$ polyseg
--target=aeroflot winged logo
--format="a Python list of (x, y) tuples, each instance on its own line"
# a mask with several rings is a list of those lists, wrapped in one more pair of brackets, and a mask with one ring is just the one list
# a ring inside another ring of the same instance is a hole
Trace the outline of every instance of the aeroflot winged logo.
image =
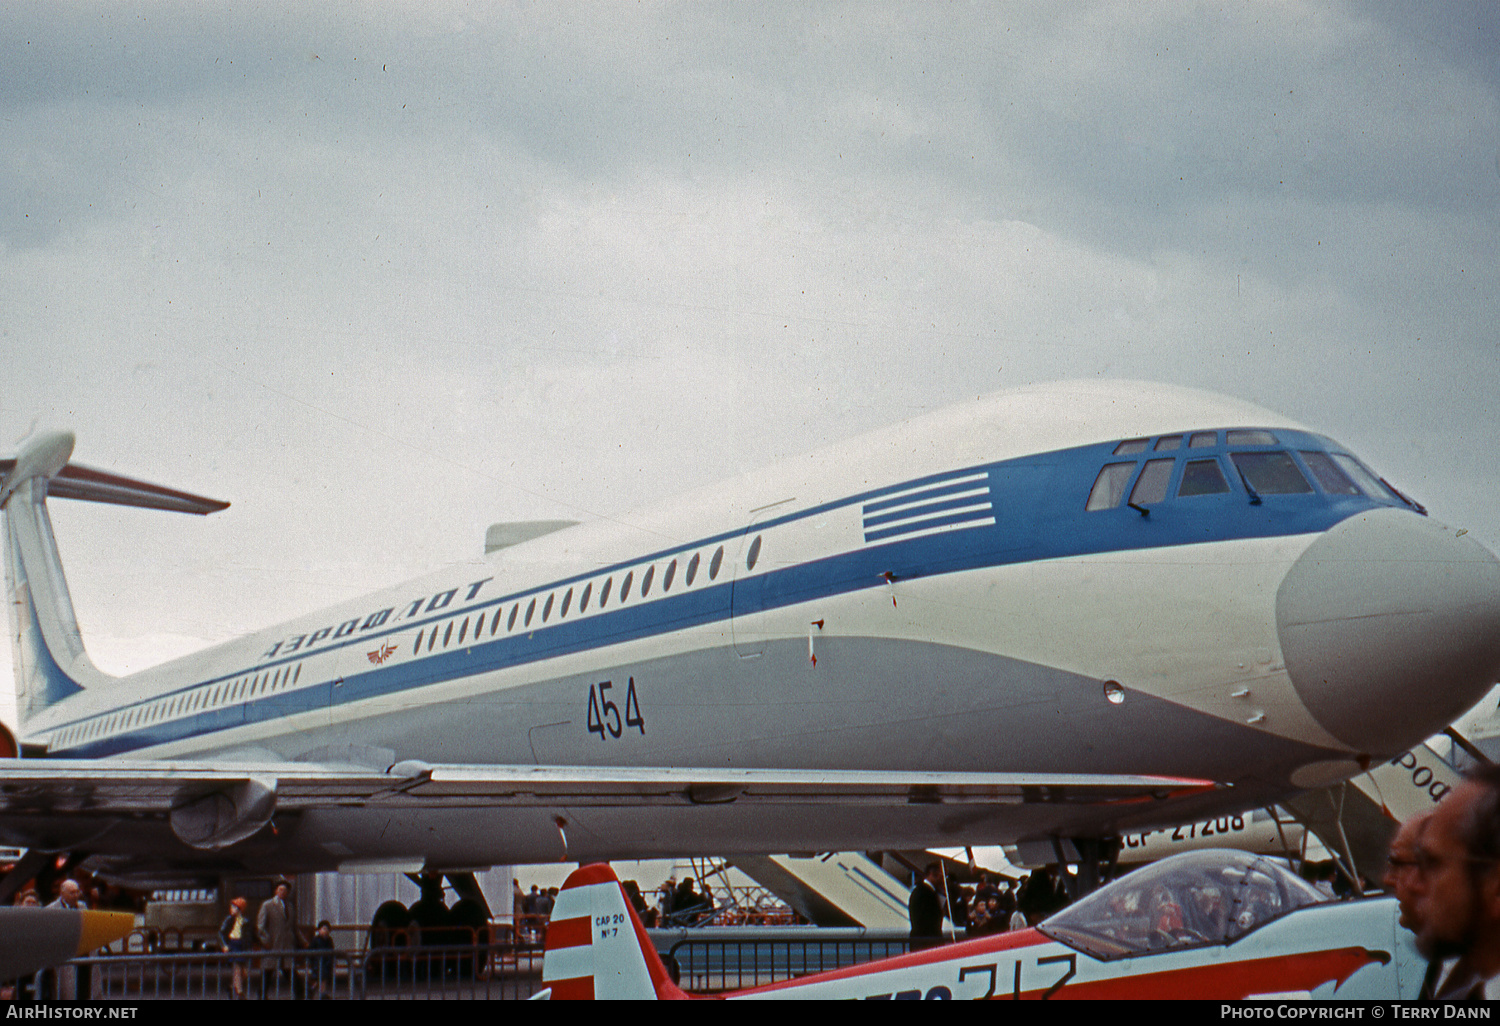
[(396, 645), (387, 643), (377, 650), (366, 653), (368, 658), (373, 663), (378, 665), (383, 663), (387, 659), (396, 651)]

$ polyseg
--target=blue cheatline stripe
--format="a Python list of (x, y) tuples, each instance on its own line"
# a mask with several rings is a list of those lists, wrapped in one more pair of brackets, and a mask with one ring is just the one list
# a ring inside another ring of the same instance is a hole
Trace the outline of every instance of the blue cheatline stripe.
[[(709, 624), (780, 607), (884, 585), (890, 577), (900, 580), (953, 572), (1098, 553), (1320, 532), (1351, 515), (1397, 503), (1320, 494), (1266, 496), (1262, 505), (1250, 505), (1243, 490), (1160, 504), (1147, 519), (1127, 507), (1090, 513), (1083, 506), (1099, 467), (1111, 460), (1112, 443), (1022, 458), (962, 472), (965, 477), (989, 469), (994, 506), (1026, 513), (997, 524), (967, 525), (954, 514), (954, 528), (920, 537), (901, 537), (944, 524), (900, 525), (877, 544), (669, 596), (617, 607), (609, 612), (510, 634), (469, 646), (380, 667), (344, 678), (339, 686), (326, 682), (141, 728), (65, 750), (72, 756), (115, 754), (300, 712), (334, 709), (353, 702)], [(410, 621), (375, 634), (263, 664), (261, 670), (300, 661), (352, 644), (364, 647), (388, 638), (659, 558), (661, 553), (424, 619)], [(949, 472), (827, 503), (753, 526), (758, 531), (837, 508), (960, 476)], [(1310, 434), (1281, 431), (1287, 447), (1325, 448), (1328, 444)], [(703, 549), (744, 534), (745, 528), (663, 554)], [(229, 681), (252, 670), (242, 670), (219, 679)]]
[(863, 523), (867, 532), (871, 528), (929, 515), (955, 510), (981, 508), (986, 511), (993, 510), (988, 490), (984, 492), (944, 501), (926, 503), (918, 506), (906, 507), (874, 517), (866, 516)]
[[(716, 546), (738, 540), (746, 534), (748, 527), (740, 527), (682, 546), (662, 550), (576, 575), (543, 586), (524, 589), (466, 607), (472, 610), (482, 610), (540, 596), (554, 590), (611, 576), (671, 556), (687, 558), (690, 553), (710, 552)], [(191, 692), (202, 686), (234, 681), (239, 677), (299, 661), (349, 646), (359, 647), (411, 629), (442, 623), (457, 614), (444, 610), (422, 619), (412, 619), (384, 631), (364, 632), (341, 643), (327, 644), (316, 649), (310, 647), (269, 660), (230, 671), (216, 678), (188, 683), (143, 701), (141, 705)], [(763, 531), (797, 520), (858, 504), (872, 498), (910, 492), (940, 482), (963, 478), (969, 481), (953, 488), (972, 488), (987, 478), (984, 468), (941, 472), (897, 484), (885, 486), (756, 523), (754, 528)], [(910, 495), (899, 495), (893, 502), (909, 502)], [(65, 722), (59, 729), (76, 724), (82, 720)]]

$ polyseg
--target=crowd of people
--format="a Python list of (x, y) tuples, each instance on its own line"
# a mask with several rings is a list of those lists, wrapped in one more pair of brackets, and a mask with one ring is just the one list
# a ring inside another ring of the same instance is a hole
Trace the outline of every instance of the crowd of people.
[[(79, 871), (71, 875), (32, 881), (13, 896), (11, 903), (18, 906), (40, 906), (141, 912), (145, 906), (142, 896), (95, 879), (90, 874)], [(0, 873), (8, 867), (0, 866)]]
[[(308, 997), (331, 997), (333, 992), (335, 951), (331, 923), (326, 920), (320, 922), (312, 936), (304, 943), (296, 925), (295, 915), (290, 902), (291, 888), (289, 881), (281, 880), (276, 883), (273, 895), (260, 903), (253, 926), (248, 918), (248, 900), (242, 896), (231, 899), (229, 913), (221, 923), (218, 933), (221, 951), (234, 954), (257, 950), (284, 952), (305, 948), (310, 954), (300, 959), (307, 972)], [(271, 979), (290, 979), (298, 966), (285, 957), (262, 960), (260, 979), (263, 989)], [(249, 960), (236, 960), (232, 965), (231, 992), (234, 999), (245, 999), (250, 965)]]
[(1047, 867), (1024, 875), (1017, 881), (986, 872), (979, 872), (977, 884), (967, 886), (946, 875), (940, 863), (931, 863), (912, 891), (909, 901), (912, 950), (922, 950), (945, 942), (942, 925), (946, 916), (956, 931), (962, 929), (969, 938), (1024, 928), (1039, 921), (1068, 903), (1066, 884)]

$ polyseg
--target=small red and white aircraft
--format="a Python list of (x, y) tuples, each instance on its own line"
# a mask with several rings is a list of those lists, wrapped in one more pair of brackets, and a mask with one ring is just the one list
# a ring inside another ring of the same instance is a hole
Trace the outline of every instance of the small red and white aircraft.
[[(1184, 853), (1128, 874), (1036, 926), (724, 995), (736, 999), (1104, 999), (1167, 998), (1230, 1000), (1256, 998), (1408, 999), (1416, 997), (1426, 968), (1409, 932), (1398, 925), (1395, 899), (1331, 902), (1275, 860), (1242, 852), (1215, 850)], [(679, 999), (691, 996), (674, 984), (609, 865), (595, 864), (574, 871), (559, 896), (547, 937), (543, 980), (552, 999)]]

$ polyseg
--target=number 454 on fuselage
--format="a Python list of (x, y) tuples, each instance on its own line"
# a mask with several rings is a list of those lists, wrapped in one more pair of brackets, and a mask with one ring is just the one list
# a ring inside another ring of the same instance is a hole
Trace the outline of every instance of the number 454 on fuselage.
[(20, 729), (0, 745), (27, 757), (0, 760), (0, 844), (94, 852), (120, 877), (161, 878), (228, 866), (281, 872), (372, 867), (437, 870), (553, 860), (990, 844), (1053, 838), (1102, 838), (1254, 808), (1350, 776), (1435, 732), (1480, 698), (1500, 672), (1500, 562), (1478, 542), (1428, 516), (1338, 443), (1254, 405), (1195, 391), (1144, 383), (1074, 382), (1002, 392), (853, 439), (622, 518), (499, 526), (484, 558), (117, 680), (90, 663), (72, 610), (45, 503), (72, 497), (206, 513), (227, 505), (71, 464), (72, 436), (41, 435), (0, 466)]

